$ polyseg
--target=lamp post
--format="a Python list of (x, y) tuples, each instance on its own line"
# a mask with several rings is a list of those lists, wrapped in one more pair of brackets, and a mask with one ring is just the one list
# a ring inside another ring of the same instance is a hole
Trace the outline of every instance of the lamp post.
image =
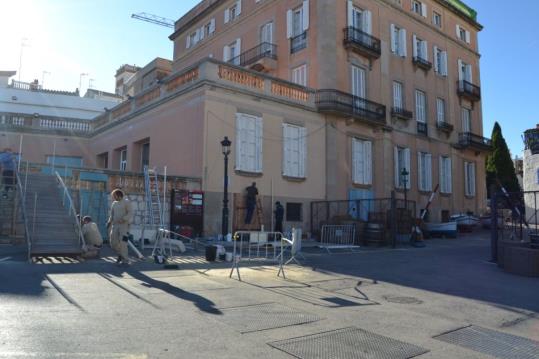
[(222, 152), (224, 156), (224, 183), (223, 198), (222, 221), (222, 235), (224, 239), (228, 233), (229, 210), (228, 207), (228, 157), (231, 151), (230, 149), (231, 145), (231, 142), (226, 135), (221, 142), (222, 148)]
[(407, 186), (409, 173), (406, 168), (403, 168), (401, 172), (401, 178), (404, 190), (404, 195), (405, 207), (406, 211), (408, 206), (407, 201)]

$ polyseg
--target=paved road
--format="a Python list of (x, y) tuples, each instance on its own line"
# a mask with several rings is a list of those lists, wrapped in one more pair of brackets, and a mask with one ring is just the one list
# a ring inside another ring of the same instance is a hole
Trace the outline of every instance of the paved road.
[(457, 240), (431, 240), (423, 250), (410, 248), (366, 250), (360, 252), (329, 255), (315, 251), (307, 253), (305, 265), (287, 267), (287, 280), (278, 278), (276, 266), (252, 263), (241, 268), (242, 281), (228, 278), (229, 270), (227, 264), (209, 264), (194, 252), (177, 258), (181, 270), (166, 270), (152, 263), (138, 263), (126, 270), (112, 264), (113, 257), (81, 263), (48, 262), (29, 265), (12, 249), (0, 247), (0, 358), (293, 358), (269, 344), (288, 339), (350, 327), (354, 327), (387, 337), (386, 346), (394, 339), (426, 349), (418, 358), (488, 358), (492, 357), (435, 339), (437, 335), (470, 325), (475, 325), (539, 341), (539, 279), (519, 277), (504, 273), (487, 261), (489, 255), (488, 238), (485, 234), (464, 235)]

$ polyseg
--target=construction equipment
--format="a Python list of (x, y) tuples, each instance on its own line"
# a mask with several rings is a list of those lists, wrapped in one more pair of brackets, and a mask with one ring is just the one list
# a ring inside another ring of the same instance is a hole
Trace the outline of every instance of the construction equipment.
[(161, 203), (159, 188), (158, 175), (156, 169), (150, 169), (145, 165), (144, 170), (145, 203), (146, 208), (143, 223), (140, 244), (141, 248), (144, 249), (145, 235), (146, 230), (153, 231), (153, 233), (155, 244), (152, 254), (153, 256), (156, 249), (159, 230), (164, 228), (164, 212)]
[(161, 26), (170, 28), (174, 28), (174, 20), (143, 12), (142, 13), (132, 14), (131, 17), (136, 19), (155, 24)]

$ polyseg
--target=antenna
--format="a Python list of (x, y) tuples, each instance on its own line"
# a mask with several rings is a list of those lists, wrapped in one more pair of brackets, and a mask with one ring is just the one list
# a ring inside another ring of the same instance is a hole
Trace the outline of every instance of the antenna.
[(140, 20), (144, 21), (165, 27), (172, 28), (174, 28), (174, 20), (173, 20), (155, 15), (143, 12), (142, 13), (132, 14), (131, 17)]

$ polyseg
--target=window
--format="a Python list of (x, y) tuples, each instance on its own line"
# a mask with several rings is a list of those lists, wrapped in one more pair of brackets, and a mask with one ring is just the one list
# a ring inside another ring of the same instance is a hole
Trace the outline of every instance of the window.
[(372, 185), (372, 142), (353, 138), (352, 141), (352, 179), (354, 184), (368, 185)]
[(465, 183), (465, 195), (468, 196), (475, 196), (476, 192), (475, 168), (475, 163), (471, 162), (464, 162), (464, 166)]
[(426, 123), (427, 121), (426, 108), (426, 96), (424, 92), (419, 90), (416, 90), (415, 94), (416, 106), (416, 120), (417, 122)]
[(212, 35), (215, 31), (215, 18), (212, 18), (209, 23), (206, 24), (203, 29), (202, 33), (208, 36)]
[(434, 11), (433, 14), (433, 23), (436, 27), (441, 28), (442, 26), (442, 15)]
[(464, 133), (468, 133), (472, 132), (471, 123), (471, 110), (466, 108), (462, 108), (461, 111), (462, 126), (462, 130)]
[(403, 57), (407, 57), (406, 40), (406, 30), (399, 27), (391, 23), (390, 29), (391, 35), (391, 51), (396, 55)]
[(347, 1), (347, 8), (348, 26), (368, 34), (372, 34), (372, 15), (371, 11), (358, 8), (354, 6), (352, 1)]
[(239, 56), (241, 52), (241, 40), (239, 37), (238, 39), (230, 44), (223, 47), (223, 61), (227, 62), (231, 62), (236, 65), (240, 65), (240, 58)]
[(298, 36), (304, 33), (308, 29), (309, 25), (309, 0), (304, 0), (302, 6), (295, 9), (289, 9), (287, 12), (287, 38), (290, 39)]
[(304, 64), (292, 69), (292, 82), (302, 86), (307, 86), (307, 66), (308, 65)]
[(405, 108), (403, 98), (403, 87), (402, 83), (395, 81), (393, 83), (393, 107), (397, 109), (403, 109)]
[(289, 177), (302, 178), (306, 177), (305, 169), (306, 155), (306, 129), (303, 127), (287, 124), (283, 124), (283, 175)]
[(146, 166), (149, 166), (150, 152), (150, 144), (148, 141), (147, 143), (143, 143), (141, 146), (141, 167), (142, 171)]
[(456, 35), (458, 39), (469, 44), (471, 39), (470, 32), (459, 25), (457, 23), (456, 28)]
[(412, 0), (412, 12), (413, 12), (424, 17), (427, 17), (427, 9), (426, 4), (416, 0)]
[(197, 43), (198, 39), (199, 30), (197, 30), (189, 35), (187, 39), (186, 49), (187, 48), (193, 47)]
[(442, 76), (447, 76), (447, 52), (442, 50), (436, 46), (434, 46), (434, 72)]
[(458, 62), (459, 80), (461, 81), (463, 80), (472, 83), (472, 66), (459, 59)]
[(126, 149), (122, 149), (121, 151), (120, 149), (120, 158), (119, 167), (120, 171), (125, 171), (127, 167), (127, 151)]
[(241, 0), (237, 0), (233, 5), (226, 9), (225, 8), (224, 17), (224, 22), (225, 24), (231, 21), (234, 21), (241, 13), (241, 4), (242, 4)]
[(351, 94), (362, 99), (366, 98), (366, 75), (364, 69), (357, 66), (351, 65)]
[(70, 156), (46, 156), (46, 163), (49, 164), (54, 164), (54, 166), (59, 167), (75, 167), (79, 168), (83, 166), (83, 161), (82, 157)]
[(452, 171), (451, 158), (446, 156), (441, 156), (439, 165), (440, 177), (440, 192), (446, 194), (450, 194), (452, 191)]
[(108, 152), (104, 152), (104, 153), (97, 155), (97, 165), (99, 168), (108, 169)]
[(427, 52), (428, 46), (427, 41), (423, 40), (419, 38), (414, 34), (413, 37), (413, 54), (414, 58), (418, 58), (423, 60), (428, 61), (428, 50)]
[(261, 26), (260, 33), (260, 43), (267, 43), (272, 44), (273, 42), (273, 22), (269, 22)]
[(263, 146), (262, 137), (262, 118), (246, 114), (236, 113), (236, 170), (257, 173), (262, 173), (262, 144)]
[(405, 169), (409, 174), (406, 180), (406, 188), (409, 189), (411, 188), (411, 179), (410, 156), (410, 149), (401, 147), (395, 147), (394, 151), (395, 175), (395, 184), (396, 188), (404, 188), (404, 179), (401, 175), (402, 170)]
[(293, 15), (292, 26), (293, 31), (292, 36), (297, 36), (303, 33), (303, 7), (301, 7), (293, 11)]
[(420, 191), (432, 191), (432, 156), (430, 153), (422, 152), (418, 152), (418, 183)]
[(293, 222), (302, 222), (302, 203), (295, 203), (287, 202), (286, 205), (286, 221)]
[(440, 98), (438, 98), (436, 99), (437, 119), (437, 123), (445, 123), (445, 100)]

